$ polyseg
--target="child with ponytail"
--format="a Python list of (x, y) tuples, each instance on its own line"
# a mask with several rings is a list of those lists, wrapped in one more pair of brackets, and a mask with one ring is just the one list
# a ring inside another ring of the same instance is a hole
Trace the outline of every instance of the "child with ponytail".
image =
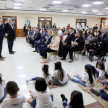
[(92, 67), (94, 66), (92, 66), (88, 64), (89, 65), (85, 65), (85, 75), (84, 73), (83, 77), (80, 77), (77, 72), (76, 75), (73, 75), (79, 79), (80, 80), (77, 80), (73, 78), (71, 78), (71, 76), (69, 74), (67, 75), (69, 79), (73, 81), (74, 82), (78, 83), (86, 87), (93, 87), (95, 84), (95, 69)]
[(42, 73), (38, 76), (40, 77), (31, 78), (33, 79), (26, 80), (27, 85), (28, 83), (28, 82), (32, 81), (36, 81), (36, 79), (42, 77), (40, 78), (44, 78), (47, 84), (50, 82), (52, 87), (55, 88), (57, 87), (53, 85), (53, 80), (52, 82), (51, 74), (49, 74), (49, 68), (48, 63), (47, 65), (46, 63), (42, 65)]

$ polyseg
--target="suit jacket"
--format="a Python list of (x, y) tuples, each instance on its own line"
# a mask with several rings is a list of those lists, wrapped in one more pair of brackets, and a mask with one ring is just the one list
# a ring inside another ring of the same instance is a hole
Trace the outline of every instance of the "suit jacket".
[(4, 27), (4, 29), (5, 33), (9, 33), (7, 37), (9, 39), (15, 39), (15, 34), (13, 29), (9, 23), (6, 23)]
[(106, 38), (108, 38), (108, 34), (106, 33), (105, 32), (103, 36), (104, 40)]
[(57, 28), (56, 25), (53, 25), (53, 28), (56, 29)]
[(34, 40), (40, 40), (41, 36), (41, 33), (39, 32), (37, 33), (35, 33), (34, 38)]
[(27, 27), (24, 26), (24, 32), (27, 32)]
[(66, 40), (65, 39), (66, 44), (71, 45), (71, 41), (74, 41), (75, 39), (75, 35), (72, 33), (70, 36), (69, 34)]
[(40, 41), (41, 43), (42, 41), (42, 39), (45, 43), (46, 39), (45, 37), (49, 35), (45, 32), (46, 33), (43, 33), (41, 38)]
[(3, 25), (0, 25), (0, 40), (3, 40), (3, 35), (5, 34), (4, 30)]
[(47, 44), (48, 46), (50, 44), (53, 37), (52, 35), (47, 41), (45, 45), (47, 48)]

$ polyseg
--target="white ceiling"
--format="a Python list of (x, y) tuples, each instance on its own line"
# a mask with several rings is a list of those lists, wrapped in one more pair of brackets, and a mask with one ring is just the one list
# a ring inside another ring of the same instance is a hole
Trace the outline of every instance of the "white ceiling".
[[(96, 0), (0, 0), (0, 12), (8, 11), (23, 12), (31, 12), (31, 13), (35, 12), (39, 13), (43, 12), (41, 13), (46, 13), (46, 12), (50, 14), (51, 13), (64, 14), (77, 15), (81, 15), (81, 12), (85, 12), (86, 11), (87, 13), (83, 15), (94, 16), (108, 16), (108, 10), (104, 9), (107, 8), (108, 8), (108, 0), (97, 0), (99, 1), (103, 1), (104, 3), (100, 5), (96, 5), (92, 4), (94, 1), (98, 1)], [(16, 10), (14, 8), (14, 3), (22, 3), (21, 8)], [(51, 3), (54, 1), (62, 1), (62, 3), (60, 4), (55, 4)], [(93, 5), (89, 7), (83, 7), (81, 6), (85, 4)], [(40, 8), (44, 8), (46, 9), (45, 11), (39, 10)], [(100, 10), (97, 12), (93, 12), (90, 10)], [(69, 10), (68, 12), (64, 12), (61, 10)]]

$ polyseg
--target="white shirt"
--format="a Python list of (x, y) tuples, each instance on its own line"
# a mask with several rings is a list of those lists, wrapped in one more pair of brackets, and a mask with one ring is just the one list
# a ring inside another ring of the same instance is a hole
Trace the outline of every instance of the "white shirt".
[(0, 84), (0, 99), (2, 99), (4, 95), (4, 89), (6, 86), (5, 81), (2, 81), (2, 84)]
[(65, 72), (64, 71), (64, 76), (63, 81), (59, 80), (59, 70), (55, 70), (53, 76), (53, 77), (57, 77), (56, 78), (59, 82), (63, 84), (67, 82), (68, 80), (68, 78)]
[(23, 103), (26, 103), (26, 99), (25, 96), (18, 96), (15, 98), (5, 98), (1, 106), (3, 108), (23, 108)]
[(44, 93), (40, 92), (37, 91), (33, 92), (33, 97), (36, 98), (36, 104), (37, 102), (36, 107), (37, 108), (53, 108), (53, 104), (50, 96), (49, 88), (47, 86), (47, 89)]
[(104, 77), (105, 72), (104, 71), (97, 68), (96, 68), (99, 73), (100, 80), (103, 80), (105, 76)]
[(59, 36), (62, 35), (62, 31), (60, 30), (58, 30)]
[[(52, 80), (50, 73), (49, 76), (47, 76), (47, 77), (45, 76), (45, 73), (43, 72), (40, 73), (39, 77), (41, 77), (44, 78), (46, 82), (48, 84), (48, 81)], [(46, 77), (46, 78), (45, 77)]]
[(89, 76), (88, 73), (85, 73), (83, 77), (84, 82), (85, 82), (87, 87), (93, 87), (95, 83), (95, 79), (94, 76), (92, 76), (93, 80), (93, 84), (91, 84), (89, 80)]

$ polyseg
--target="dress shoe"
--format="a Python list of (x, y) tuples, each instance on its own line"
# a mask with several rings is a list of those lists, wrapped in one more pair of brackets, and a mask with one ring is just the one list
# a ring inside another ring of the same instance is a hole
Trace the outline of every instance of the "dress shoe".
[(38, 52), (36, 50), (32, 52)]
[(67, 60), (64, 58), (60, 59), (63, 60)]
[(9, 54), (14, 54), (14, 52), (10, 52)]
[(4, 61), (4, 57), (3, 59), (1, 56), (0, 61)]
[(74, 61), (69, 61), (69, 63), (72, 63)]
[(11, 51), (15, 53), (17, 52), (15, 51)]
[(2, 57), (4, 59), (7, 57)]

